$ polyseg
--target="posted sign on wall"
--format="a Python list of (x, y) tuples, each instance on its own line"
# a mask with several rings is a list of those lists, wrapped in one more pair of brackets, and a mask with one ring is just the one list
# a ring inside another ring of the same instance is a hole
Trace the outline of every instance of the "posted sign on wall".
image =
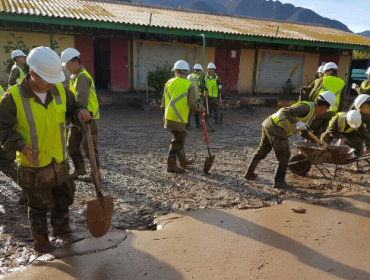
[(279, 53), (273, 52), (266, 52), (262, 51), (262, 59), (259, 65), (259, 76), (257, 86), (257, 92), (266, 93), (278, 93), (282, 90), (282, 86), (286, 83), (290, 83), (294, 85), (296, 93), (302, 85), (302, 80), (305, 61), (305, 55), (290, 53), (283, 52)]

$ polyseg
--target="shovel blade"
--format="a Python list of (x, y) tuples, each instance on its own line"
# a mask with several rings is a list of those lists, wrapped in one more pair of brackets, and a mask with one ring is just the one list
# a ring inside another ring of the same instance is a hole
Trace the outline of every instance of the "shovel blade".
[(106, 197), (100, 194), (97, 199), (92, 200), (87, 202), (87, 222), (88, 228), (90, 232), (93, 237), (98, 238), (104, 236), (109, 230), (111, 223), (113, 211), (113, 197), (108, 196)]
[(215, 155), (210, 155), (212, 156), (207, 157), (205, 162), (204, 167), (203, 169), (204, 173), (208, 174), (211, 168), (212, 167), (215, 160)]

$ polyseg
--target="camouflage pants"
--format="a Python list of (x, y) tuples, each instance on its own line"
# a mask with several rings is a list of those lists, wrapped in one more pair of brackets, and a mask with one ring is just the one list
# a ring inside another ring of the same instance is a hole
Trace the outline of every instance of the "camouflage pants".
[(50, 212), (51, 226), (69, 224), (69, 217), (68, 208), (73, 203), (75, 190), (75, 184), (69, 177), (69, 166), (67, 161), (60, 163), (53, 162), (45, 167), (38, 168), (19, 166), (18, 171), (18, 180), (19, 184), (26, 192), (28, 199), (28, 213), (32, 233), (40, 234), (44, 236), (48, 234), (47, 221), (47, 213)]
[(261, 160), (265, 158), (272, 150), (274, 150), (277, 161), (280, 166), (288, 166), (291, 155), (289, 144), (289, 141), (287, 137), (278, 136), (270, 133), (266, 127), (262, 126), (262, 135), (261, 140), (259, 146), (255, 152), (253, 156), (253, 160)]
[[(69, 130), (68, 136), (68, 140), (67, 144), (68, 152), (71, 158), (76, 169), (77, 169), (84, 164), (84, 159), (80, 148), (81, 142), (86, 156), (90, 161), (88, 146), (86, 136), (82, 128), (74, 126)], [(91, 132), (94, 148), (97, 165), (99, 168), (100, 164), (99, 157), (99, 153), (97, 148), (98, 140), (98, 121), (94, 120), (90, 126), (91, 128)]]
[(184, 149), (185, 141), (187, 133), (186, 131), (171, 131), (172, 137), (170, 146), (169, 151), (169, 158), (175, 158), (181, 154)]

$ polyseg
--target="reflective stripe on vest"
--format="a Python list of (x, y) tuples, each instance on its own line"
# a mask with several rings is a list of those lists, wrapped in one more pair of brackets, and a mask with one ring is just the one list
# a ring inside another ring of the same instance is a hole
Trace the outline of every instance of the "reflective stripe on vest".
[(323, 83), (321, 88), (316, 96), (314, 101), (317, 101), (319, 95), (324, 92), (327, 91), (333, 92), (336, 97), (336, 103), (334, 106), (333, 105), (329, 111), (336, 112), (338, 111), (338, 109), (341, 97), (341, 93), (345, 85), (344, 81), (341, 79), (335, 76), (326, 76), (324, 77), (323, 78)]
[(16, 80), (17, 84), (20, 83), (25, 76), (25, 74), (22, 68), (16, 64), (15, 63), (11, 69), (11, 72), (15, 69), (17, 68), (19, 71), (19, 75), (17, 79)]
[(209, 92), (209, 97), (218, 97), (218, 87), (217, 80), (218, 82), (218, 77), (215, 73), (212, 79), (209, 79), (209, 75), (207, 72), (205, 79), (205, 85), (207, 88)]
[(77, 87), (79, 76), (83, 74), (87, 76), (91, 81), (90, 91), (89, 92), (88, 105), (87, 109), (93, 114), (93, 119), (99, 119), (100, 117), (100, 110), (97, 96), (95, 87), (94, 82), (92, 78), (85, 68), (84, 70), (79, 73), (75, 78), (70, 80), (70, 89), (74, 94), (77, 99)]
[(2, 86), (0, 84), (0, 99), (1, 99), (4, 93), (4, 90)]
[[(275, 124), (283, 128), (288, 135), (289, 136), (290, 136), (296, 133), (297, 131), (296, 125), (288, 120), (284, 119), (284, 118), (281, 112), (284, 109), (280, 109), (279, 111), (271, 116)], [(301, 121), (308, 125), (310, 125), (313, 119), (315, 111), (315, 103), (311, 102), (302, 101), (292, 105), (292, 107), (296, 107), (300, 104), (305, 104), (309, 105), (310, 109), (310, 111), (306, 116), (302, 118), (296, 117), (296, 121)]]
[(164, 97), (165, 99), (165, 119), (168, 120), (184, 123), (187, 123), (188, 119), (189, 112), (188, 99), (188, 90), (192, 83), (186, 79), (178, 77), (172, 79), (167, 82), (164, 89), (165, 93)]
[(349, 127), (345, 132), (345, 128), (347, 124), (346, 121), (347, 113), (340, 112), (342, 113), (338, 113), (339, 117), (338, 124), (338, 131), (342, 133), (349, 133), (355, 131), (355, 129), (349, 126)]
[[(54, 96), (53, 101), (49, 103), (47, 108), (40, 104), (35, 102), (35, 98), (25, 98), (20, 84), (11, 87), (10, 90), (17, 108), (17, 124), (13, 129), (22, 136), (22, 141), (27, 145), (38, 150), (38, 159), (39, 163), (37, 167), (44, 167), (51, 163), (54, 158), (58, 164), (67, 158), (66, 141), (66, 120), (65, 116), (66, 112), (66, 94), (63, 85), (59, 83), (55, 85), (58, 89), (59, 95)], [(35, 167), (37, 166), (32, 165), (22, 153), (17, 152), (17, 161), (20, 166)]]
[[(362, 82), (361, 87), (362, 89), (366, 90), (370, 89), (370, 80), (366, 80)], [(366, 84), (368, 83), (369, 83), (367, 87)]]

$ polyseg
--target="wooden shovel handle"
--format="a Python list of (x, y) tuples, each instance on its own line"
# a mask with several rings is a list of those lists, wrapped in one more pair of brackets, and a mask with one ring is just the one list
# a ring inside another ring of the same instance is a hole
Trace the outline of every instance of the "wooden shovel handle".
[(308, 136), (309, 136), (317, 143), (322, 146), (323, 145), (323, 141), (322, 141), (315, 136), (312, 132), (308, 132)]
[(96, 193), (98, 196), (101, 192), (101, 183), (99, 171), (97, 166), (96, 159), (95, 155), (93, 142), (91, 133), (91, 129), (90, 124), (89, 124), (85, 126), (87, 143), (88, 143), (89, 155), (92, 173), (93, 177), (94, 177), (94, 181)]

